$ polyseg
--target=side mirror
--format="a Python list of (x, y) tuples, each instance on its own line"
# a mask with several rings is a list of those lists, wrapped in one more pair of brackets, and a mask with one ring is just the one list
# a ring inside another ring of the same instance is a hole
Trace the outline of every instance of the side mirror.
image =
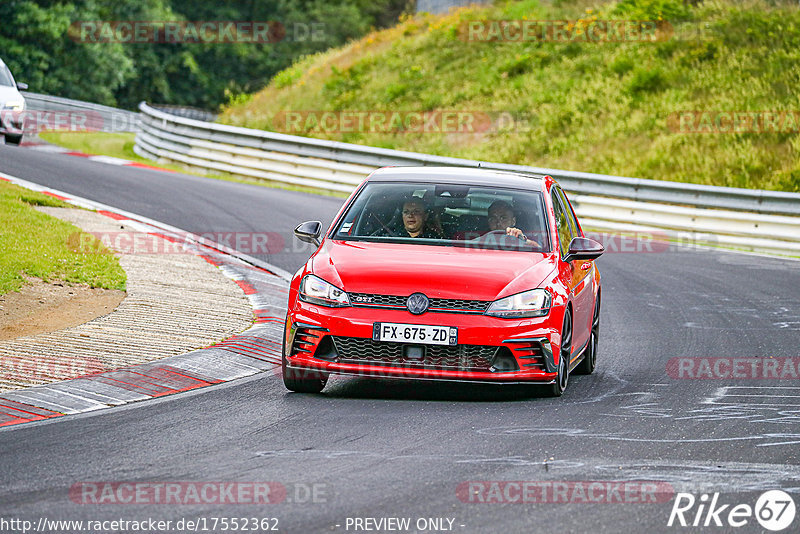
[(594, 240), (583, 237), (576, 237), (571, 241), (567, 255), (564, 261), (569, 262), (575, 260), (594, 260), (604, 253), (604, 248), (602, 244)]
[(320, 221), (308, 221), (302, 223), (295, 228), (294, 233), (297, 238), (301, 241), (319, 246), (320, 244), (320, 237), (322, 229), (322, 225)]
[(28, 90), (29, 87), (27, 83), (19, 82), (17, 82), (17, 88), (20, 90), (24, 90), (22, 91)]

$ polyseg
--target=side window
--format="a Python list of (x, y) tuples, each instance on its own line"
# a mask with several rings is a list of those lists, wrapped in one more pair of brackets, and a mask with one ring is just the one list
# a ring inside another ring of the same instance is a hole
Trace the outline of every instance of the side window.
[(556, 225), (561, 251), (561, 257), (565, 256), (570, 244), (572, 237), (567, 216), (562, 205), (555, 188), (551, 189), (551, 198), (554, 210)]
[(562, 205), (567, 216), (571, 232), (573, 238), (580, 235), (576, 218), (563, 190), (559, 187), (557, 189), (559, 197), (562, 201)]

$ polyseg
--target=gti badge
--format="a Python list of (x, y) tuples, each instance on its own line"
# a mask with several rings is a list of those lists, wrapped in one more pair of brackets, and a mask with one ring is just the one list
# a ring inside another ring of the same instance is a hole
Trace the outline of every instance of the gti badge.
[(414, 293), (408, 297), (406, 302), (406, 306), (410, 313), (415, 315), (419, 315), (424, 313), (428, 310), (429, 304), (429, 300), (427, 296), (422, 293)]

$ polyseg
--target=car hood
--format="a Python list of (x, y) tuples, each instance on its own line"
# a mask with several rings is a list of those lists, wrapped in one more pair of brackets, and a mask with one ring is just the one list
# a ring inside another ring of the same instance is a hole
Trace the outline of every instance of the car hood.
[(337, 241), (327, 240), (313, 259), (313, 273), (351, 293), (367, 293), (405, 296), (415, 292), (422, 292), (431, 297), (490, 301), (536, 287), (554, 270), (555, 264), (552, 255), (534, 252), (470, 249), (459, 247)]
[(24, 99), (17, 89), (13, 87), (0, 85), (0, 107), (8, 101), (23, 101)]

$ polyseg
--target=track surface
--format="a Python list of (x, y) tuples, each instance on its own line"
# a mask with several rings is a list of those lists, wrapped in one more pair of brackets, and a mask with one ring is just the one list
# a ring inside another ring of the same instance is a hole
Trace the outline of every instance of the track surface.
[[(333, 378), (322, 395), (288, 394), (277, 376), (271, 373), (160, 400), (0, 431), (0, 517), (67, 519), (177, 519), (205, 517), (277, 517), (280, 532), (346, 532), (347, 518), (360, 517), (452, 518), (454, 532), (677, 532), (690, 530), (666, 526), (674, 499), (658, 504), (487, 504), (461, 502), (455, 490), (464, 481), (660, 480), (668, 482), (678, 491), (720, 493), (720, 503), (753, 505), (760, 492), (778, 488), (792, 493), (800, 507), (800, 380), (674, 380), (665, 372), (668, 360), (676, 356), (797, 357), (800, 334), (800, 262), (719, 252), (674, 250), (661, 253), (608, 253), (599, 260), (604, 292), (598, 370), (590, 377), (573, 376), (562, 399), (537, 398), (529, 389), (345, 378)], [(303, 220), (331, 221), (342, 200), (200, 178), (105, 165), (70, 157), (0, 146), (0, 171), (194, 231), (278, 231), (288, 240), (292, 226)], [(289, 487), (289, 502), (271, 505), (79, 505), (69, 500), (68, 489), (80, 481), (277, 481)], [(312, 251), (291, 250), (264, 258), (293, 273)], [(324, 485), (325, 495), (310, 503), (295, 494), (296, 483)], [(708, 528), (712, 531), (761, 532), (752, 517), (746, 528)], [(797, 532), (798, 518), (788, 531)]]

